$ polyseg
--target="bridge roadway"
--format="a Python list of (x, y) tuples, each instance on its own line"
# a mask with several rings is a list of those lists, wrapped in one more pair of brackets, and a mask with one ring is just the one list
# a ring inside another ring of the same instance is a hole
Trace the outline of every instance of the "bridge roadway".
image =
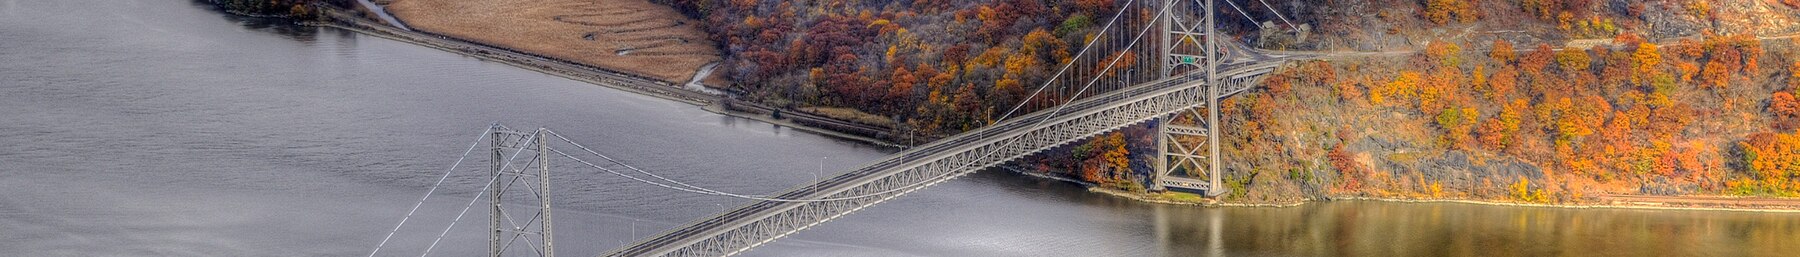
[[(811, 202), (757, 201), (714, 216), (681, 226), (602, 256), (718, 256), (733, 255), (792, 233), (891, 198), (972, 172), (1077, 140), (1142, 122), (1174, 112), (1203, 105), (1206, 101), (1196, 101), (1204, 90), (1204, 74), (1193, 73), (1142, 84), (1084, 99), (1070, 104), (1049, 120), (1041, 123), (1054, 109), (1039, 111), (902, 152), (891, 157), (815, 183), (791, 188), (772, 198), (787, 199), (849, 199)], [(1266, 57), (1259, 60), (1221, 65), (1220, 79), (1226, 85), (1220, 99), (1246, 90), (1291, 57)]]

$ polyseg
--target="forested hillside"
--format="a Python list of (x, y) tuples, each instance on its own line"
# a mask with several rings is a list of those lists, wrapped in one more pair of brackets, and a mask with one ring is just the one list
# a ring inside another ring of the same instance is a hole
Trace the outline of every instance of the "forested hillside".
[(312, 5), (325, 4), (340, 8), (350, 8), (354, 0), (208, 0), (228, 10), (242, 14), (293, 17), (311, 17), (316, 11)]
[(1124, 2), (1103, 0), (1059, 1), (1008, 0), (998, 1), (776, 1), (660, 0), (703, 20), (728, 54), (722, 70), (727, 73), (734, 90), (744, 93), (748, 99), (783, 107), (850, 107), (876, 119), (891, 120), (921, 134), (950, 134), (981, 126), (1016, 104), (1074, 54), (1083, 41), (1093, 36), (1099, 25), (1119, 11)]
[[(1332, 58), (1291, 64), (1256, 89), (1221, 103), (1229, 200), (1280, 201), (1341, 196), (1496, 199), (1530, 202), (1579, 202), (1601, 194), (1800, 196), (1800, 57), (1793, 40), (1800, 32), (1800, 0), (1664, 0), (1642, 1), (1610, 0), (1259, 0), (1230, 2), (1216, 13), (1229, 40), (1264, 49), (1307, 51)], [(793, 1), (739, 0), (656, 0), (698, 20), (724, 54), (720, 67), (727, 89), (750, 101), (883, 126), (929, 138), (973, 129), (997, 119), (1052, 76), (1114, 15), (1153, 13), (1138, 1), (941, 0)], [(1151, 128), (1137, 126), (1050, 151), (1022, 162), (1030, 170), (1055, 173), (1113, 188), (1141, 191), (1156, 151)], [(316, 2), (346, 6), (341, 0), (214, 0), (223, 7), (247, 14), (305, 16)], [(1130, 59), (1122, 71), (1146, 58), (1121, 51), (1096, 55)]]
[[(1798, 4), (1748, 1), (1719, 4), (1711, 1), (1507, 1), (1478, 3), (1449, 0), (1420, 2), (1411, 18), (1384, 17), (1423, 29), (1383, 32), (1399, 36), (1454, 31), (1423, 42), (1416, 52), (1396, 57), (1342, 59), (1297, 64), (1268, 80), (1264, 89), (1224, 104), (1227, 133), (1228, 182), (1244, 197), (1269, 200), (1352, 195), (1383, 197), (1493, 199), (1533, 202), (1580, 202), (1600, 194), (1690, 195), (1703, 194), (1796, 196), (1800, 177), (1795, 141), (1796, 94), (1800, 89), (1800, 59), (1792, 40)], [(1493, 26), (1514, 26), (1518, 32), (1490, 33), (1466, 33)], [(1482, 22), (1497, 17), (1519, 23)], [(1391, 16), (1393, 9), (1376, 16)]]
[[(1228, 176), (1238, 198), (1276, 200), (1339, 195), (1496, 199), (1542, 202), (1579, 200), (1590, 194), (1734, 194), (1795, 195), (1800, 174), (1800, 100), (1799, 63), (1787, 34), (1800, 32), (1800, 1), (1410, 0), (1280, 1), (1241, 3), (1244, 9), (1221, 9), (1222, 28), (1241, 42), (1263, 48), (1319, 51), (1326, 54), (1376, 51), (1384, 54), (1295, 64), (1267, 81), (1267, 86), (1225, 102)], [(996, 108), (1012, 105), (1060, 61), (1124, 1), (770, 1), (664, 0), (687, 14), (704, 19), (727, 53), (728, 77), (751, 99), (788, 107), (847, 107), (939, 134), (975, 128), (993, 117)], [(1028, 164), (1044, 171), (1068, 171), (1076, 178), (1123, 188), (1140, 188), (1152, 151), (1148, 129), (1134, 128), (1057, 150)], [(1282, 37), (1264, 28), (1302, 29), (1299, 37)], [(1294, 27), (1274, 26), (1277, 21), (1299, 23)]]

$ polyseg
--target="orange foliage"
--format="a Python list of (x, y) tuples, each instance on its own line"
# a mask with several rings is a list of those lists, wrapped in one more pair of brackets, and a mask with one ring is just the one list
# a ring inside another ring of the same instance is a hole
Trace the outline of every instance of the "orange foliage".
[(1086, 157), (1081, 166), (1081, 178), (1085, 181), (1097, 183), (1119, 180), (1123, 173), (1129, 170), (1129, 153), (1126, 147), (1123, 133), (1117, 132), (1112, 132), (1092, 139), (1083, 147), (1078, 148), (1077, 153), (1078, 157)]
[(1770, 112), (1780, 117), (1793, 117), (1800, 116), (1800, 101), (1797, 101), (1794, 95), (1787, 91), (1778, 91), (1771, 96)]
[(1529, 53), (1520, 59), (1518, 65), (1522, 73), (1533, 75), (1535, 77), (1543, 72), (1546, 67), (1550, 64), (1554, 57), (1555, 53), (1548, 44), (1540, 44), (1534, 51)]
[(1440, 40), (1433, 40), (1428, 43), (1425, 53), (1428, 61), (1437, 63), (1442, 66), (1436, 68), (1454, 68), (1460, 63), (1460, 59), (1456, 56), (1461, 52), (1461, 47), (1453, 43)]
[(1351, 190), (1357, 189), (1361, 187), (1361, 179), (1367, 171), (1364, 167), (1357, 163), (1345, 148), (1343, 144), (1339, 144), (1327, 152), (1326, 156), (1330, 163), (1330, 165), (1338, 171), (1343, 182), (1343, 188)]
[(1460, 22), (1471, 22), (1478, 18), (1479, 15), (1472, 4), (1464, 0), (1427, 0), (1424, 7), (1421, 11), (1421, 15), (1428, 21), (1441, 25), (1446, 24), (1454, 18)]
[(1699, 70), (1699, 66), (1692, 62), (1688, 62), (1684, 61), (1676, 64), (1676, 68), (1680, 73), (1680, 77), (1682, 82), (1691, 82), (1696, 75), (1698, 74)]
[(1790, 133), (1760, 133), (1749, 136), (1744, 142), (1740, 142), (1739, 146), (1743, 153), (1743, 161), (1755, 177), (1767, 181), (1773, 181), (1778, 183), (1781, 188), (1792, 188), (1795, 184), (1794, 176), (1800, 176), (1800, 134)]
[(1509, 62), (1516, 58), (1517, 54), (1514, 49), (1512, 44), (1504, 40), (1496, 39), (1489, 53), (1489, 57), (1498, 63), (1504, 64)]
[(1647, 74), (1654, 75), (1657, 71), (1656, 66), (1661, 63), (1662, 59), (1661, 55), (1658, 51), (1658, 47), (1656, 45), (1648, 43), (1639, 43), (1637, 48), (1634, 53), (1633, 56), (1637, 62), (1638, 72), (1642, 74)]
[(1120, 72), (1132, 69), (1135, 64), (1137, 64), (1137, 56), (1131, 51), (1120, 51), (1106, 58), (1104, 63), (1112, 63), (1112, 67), (1109, 68), (1103, 65), (1095, 68), (1095, 73), (1098, 73), (1103, 70), (1107, 71), (1102, 76), (1117, 76)]
[(1512, 134), (1506, 132), (1499, 119), (1493, 118), (1485, 121), (1478, 127), (1476, 132), (1482, 148), (1492, 151), (1497, 151), (1505, 148), (1509, 142), (1508, 138)]
[(1775, 127), (1785, 129), (1795, 127), (1796, 119), (1800, 119), (1800, 102), (1790, 91), (1777, 91), (1771, 97), (1769, 107), (1769, 112), (1775, 117)]

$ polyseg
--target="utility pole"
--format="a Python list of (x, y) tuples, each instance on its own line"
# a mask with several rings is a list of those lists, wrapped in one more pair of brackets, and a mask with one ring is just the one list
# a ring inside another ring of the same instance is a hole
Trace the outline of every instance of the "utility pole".
[(811, 184), (810, 182), (810, 187), (812, 187), (812, 191), (815, 193), (817, 192), (818, 180), (818, 174), (822, 172), (823, 161), (824, 162), (829, 159), (829, 156), (822, 156), (821, 160), (818, 164), (817, 168), (813, 174), (813, 179)]

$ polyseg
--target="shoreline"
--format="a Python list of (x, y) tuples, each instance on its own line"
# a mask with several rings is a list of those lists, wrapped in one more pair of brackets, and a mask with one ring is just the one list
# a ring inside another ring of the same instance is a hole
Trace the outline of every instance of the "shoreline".
[(1349, 196), (1332, 198), (1327, 200), (1304, 200), (1292, 203), (1236, 203), (1213, 200), (1206, 202), (1192, 202), (1161, 199), (1145, 193), (1129, 192), (1098, 187), (1088, 187), (1088, 191), (1147, 203), (1173, 205), (1207, 207), (1260, 207), (1277, 208), (1296, 207), (1315, 202), (1338, 201), (1370, 201), (1408, 203), (1441, 203), (1543, 208), (1582, 209), (1660, 210), (1700, 211), (1754, 212), (1759, 213), (1800, 213), (1800, 206), (1787, 206), (1787, 208), (1769, 207), (1691, 206), (1678, 206), (1641, 202), (1589, 203), (1571, 204), (1559, 204), (1527, 203), (1464, 199), (1410, 199)]
[[(346, 17), (342, 10), (324, 9), (322, 13), (329, 21), (305, 21), (303, 25), (336, 28), (441, 50), (483, 60), (496, 62), (542, 73), (637, 94), (690, 104), (712, 113), (763, 122), (835, 138), (859, 142), (877, 146), (903, 149), (907, 146), (872, 137), (856, 135), (819, 126), (801, 124), (791, 117), (798, 116), (811, 123), (868, 130), (850, 122), (825, 118), (802, 112), (786, 112), (783, 119), (767, 114), (775, 109), (724, 97), (679, 89), (666, 82), (654, 81), (622, 73), (586, 67), (560, 60), (520, 53), (513, 50), (472, 43), (439, 35), (416, 31), (393, 31), (393, 27), (377, 24), (355, 17)], [(1448, 203), (1527, 207), (1542, 207), (1580, 209), (1623, 209), (1757, 212), (1774, 213), (1800, 213), (1800, 205), (1777, 207), (1686, 206), (1652, 202), (1615, 201), (1604, 204), (1542, 204), (1463, 199), (1412, 199), (1345, 196), (1323, 201), (1373, 201), (1415, 203)], [(1210, 200), (1199, 202), (1170, 200), (1149, 194), (1108, 189), (1069, 179), (1030, 173), (1006, 167), (1013, 172), (1037, 178), (1071, 182), (1083, 185), (1090, 192), (1155, 204), (1209, 207), (1263, 207), (1274, 208), (1297, 207), (1317, 200), (1303, 200), (1291, 203), (1239, 203)]]
[[(731, 105), (755, 105), (724, 97), (679, 89), (666, 82), (652, 80), (622, 73), (594, 68), (565, 61), (522, 53), (513, 50), (490, 46), (418, 31), (395, 31), (395, 28), (370, 22), (335, 9), (324, 9), (321, 14), (326, 21), (302, 21), (301, 25), (335, 28), (440, 50), (479, 59), (503, 64), (631, 93), (694, 105), (706, 111), (722, 115), (759, 121), (834, 138), (853, 141), (883, 147), (902, 148), (906, 146), (886, 140), (802, 124), (809, 123), (855, 128), (859, 125), (845, 121), (832, 120), (808, 114), (795, 112), (784, 112), (784, 117), (779, 119), (768, 115), (735, 110)], [(861, 128), (868, 133), (882, 133), (869, 128)], [(740, 107), (770, 109), (761, 106)], [(796, 116), (801, 119), (809, 119), (804, 121), (795, 120)]]

